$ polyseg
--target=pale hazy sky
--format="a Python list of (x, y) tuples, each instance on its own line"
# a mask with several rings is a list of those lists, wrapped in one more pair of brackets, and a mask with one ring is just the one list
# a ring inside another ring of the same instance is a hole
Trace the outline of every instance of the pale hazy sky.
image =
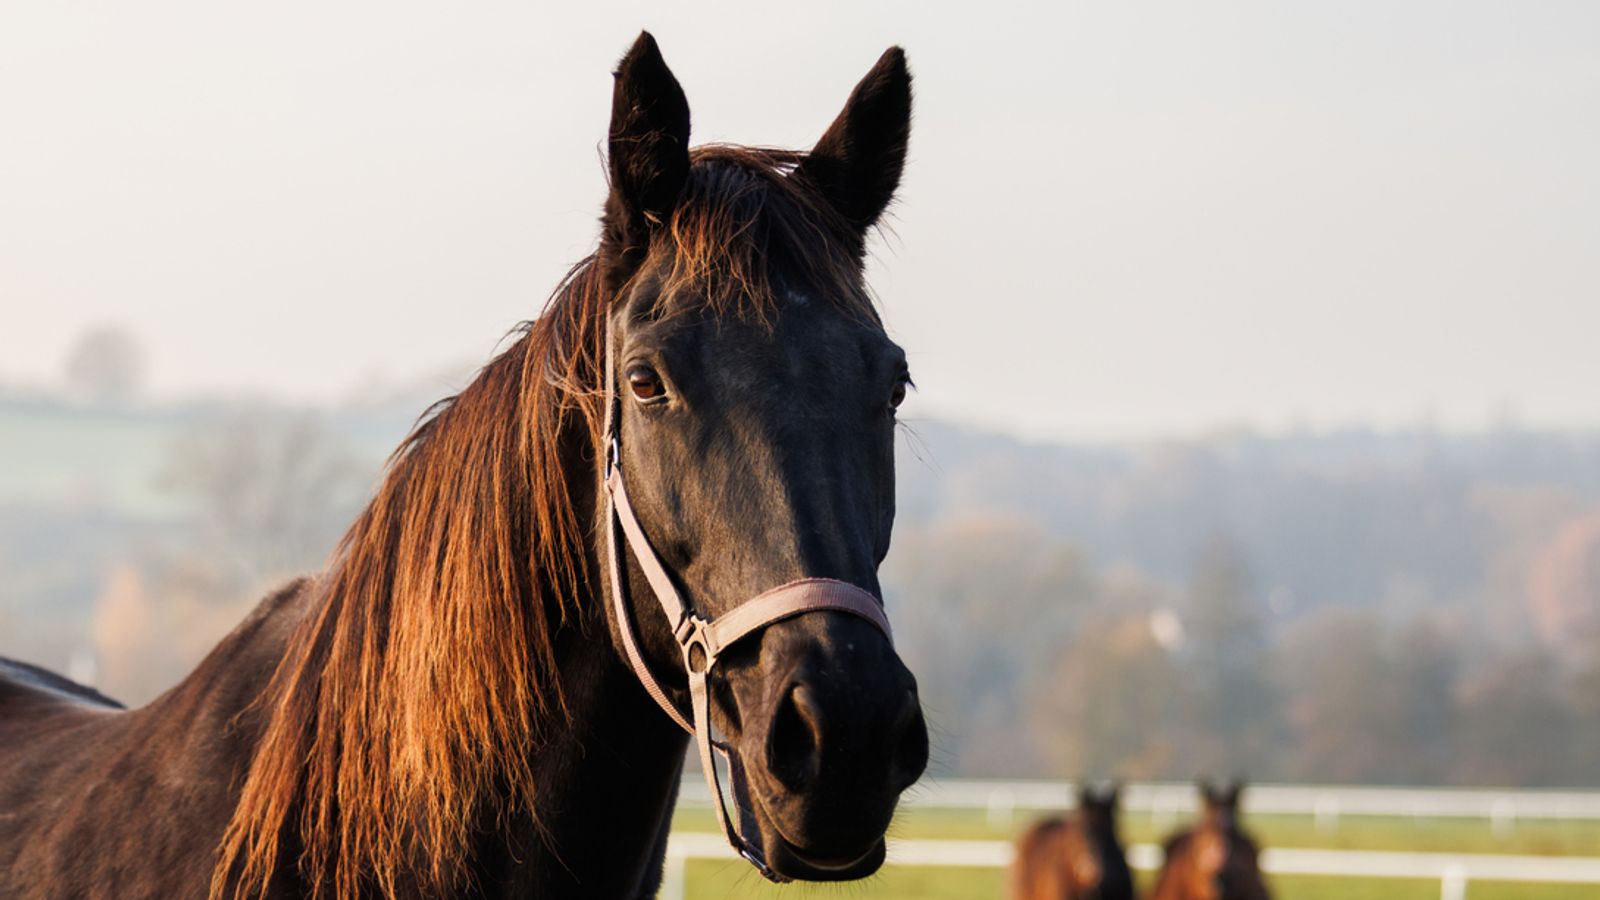
[(486, 356), (510, 325), (533, 314), (566, 267), (594, 246), (611, 67), (641, 26), (651, 28), (691, 98), (696, 139), (809, 147), (884, 46), (905, 45), (919, 90), (911, 158), (890, 238), (877, 244), (874, 283), (921, 387), (910, 414), (963, 419), (1033, 436), (1128, 438), (1246, 425), (1271, 430), (1356, 424), (1482, 427), (1508, 409), (1527, 425), (1600, 426), (1600, 3), (1426, 2), (1092, 4), (903, 3), (541, 4), (82, 2), (9, 0), (0, 6), (0, 381), (51, 380), (74, 336), (95, 323), (124, 324), (149, 349), (156, 392), (261, 390), (320, 400), (339, 398), (374, 377), (406, 382)]

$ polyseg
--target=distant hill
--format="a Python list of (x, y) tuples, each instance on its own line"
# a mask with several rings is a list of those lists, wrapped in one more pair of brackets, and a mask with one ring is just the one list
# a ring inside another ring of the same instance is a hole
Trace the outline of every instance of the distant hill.
[(1400, 619), (1431, 609), (1491, 616), (1502, 639), (1530, 635), (1528, 568), (1550, 542), (1600, 509), (1600, 434), (1545, 434), (1516, 431), (1471, 435), (1353, 431), (1273, 437), (1242, 435), (1135, 445), (1067, 446), (1025, 443), (1000, 435), (932, 422), (917, 424), (902, 445), (899, 464), (901, 522), (918, 525), (991, 514), (1018, 517), (1080, 550), (1099, 566), (1129, 564), (1156, 578), (1179, 582), (1206, 541), (1222, 535), (1241, 547), (1259, 588), (1296, 616), (1330, 604), (1373, 608)]
[[(1590, 782), (1581, 761), (1554, 751), (1600, 737), (1600, 675), (1600, 434), (1369, 432), (1260, 436), (1244, 434), (1140, 444), (1048, 445), (938, 422), (914, 422), (898, 441), (898, 527), (881, 576), (900, 648), (920, 677), (943, 773), (1188, 776), (1204, 767), (1241, 765), (1273, 777), (1538, 784)], [(168, 407), (92, 407), (39, 396), (0, 398), (0, 652), (93, 678), (111, 695), (139, 703), (168, 686), (275, 581), (320, 566), (426, 401), (406, 394), (335, 410), (305, 410), (267, 403), (197, 403)], [(1550, 753), (1509, 751), (1530, 728), (1568, 734)]]

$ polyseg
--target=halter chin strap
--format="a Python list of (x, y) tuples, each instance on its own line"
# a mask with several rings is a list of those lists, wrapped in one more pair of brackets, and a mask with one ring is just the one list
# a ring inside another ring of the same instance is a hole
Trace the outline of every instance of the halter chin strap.
[[(702, 766), (723, 833), (729, 843), (767, 879), (777, 882), (790, 880), (772, 870), (761, 850), (746, 775), (738, 756), (729, 745), (712, 737), (709, 708), (708, 676), (724, 649), (778, 621), (811, 612), (828, 611), (845, 613), (867, 620), (892, 640), (890, 626), (878, 599), (860, 587), (830, 578), (805, 578), (777, 586), (712, 619), (703, 618), (685, 603), (669, 574), (651, 547), (629, 501), (621, 466), (619, 437), (620, 401), (616, 390), (613, 336), (608, 325), (606, 336), (604, 473), (608, 519), (607, 552), (612, 601), (625, 654), (637, 678), (662, 710), (675, 722), (695, 737)], [(691, 708), (686, 718), (652, 673), (639, 646), (629, 604), (622, 558), (624, 541), (631, 550), (667, 620), (682, 654)], [(719, 756), (728, 767), (733, 807), (725, 801), (715, 764)]]

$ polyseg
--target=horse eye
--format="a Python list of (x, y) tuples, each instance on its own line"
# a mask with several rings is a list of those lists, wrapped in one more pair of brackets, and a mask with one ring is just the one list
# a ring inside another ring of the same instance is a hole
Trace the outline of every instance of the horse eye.
[(898, 409), (905, 400), (910, 382), (909, 378), (903, 376), (897, 380), (892, 390), (889, 402), (891, 410)]
[(632, 393), (638, 400), (645, 401), (657, 399), (665, 396), (665, 389), (659, 377), (655, 371), (645, 366), (637, 366), (628, 370), (627, 377)]

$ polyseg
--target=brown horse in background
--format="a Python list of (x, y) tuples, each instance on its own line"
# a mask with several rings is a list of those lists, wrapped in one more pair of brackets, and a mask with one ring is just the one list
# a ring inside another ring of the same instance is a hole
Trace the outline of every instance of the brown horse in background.
[(1203, 781), (1199, 786), (1204, 804), (1200, 821), (1195, 826), (1168, 839), (1164, 846), (1165, 862), (1151, 900), (1267, 900), (1270, 894), (1261, 876), (1256, 842), (1238, 825), (1238, 802), (1244, 784), (1237, 782), (1223, 788)]
[(1132, 878), (1117, 831), (1118, 786), (1114, 784), (1101, 790), (1087, 784), (1080, 786), (1076, 808), (1069, 817), (1054, 817), (1034, 823), (1018, 841), (1017, 854), (1012, 870), (1011, 897), (1019, 900), (1132, 900)]

